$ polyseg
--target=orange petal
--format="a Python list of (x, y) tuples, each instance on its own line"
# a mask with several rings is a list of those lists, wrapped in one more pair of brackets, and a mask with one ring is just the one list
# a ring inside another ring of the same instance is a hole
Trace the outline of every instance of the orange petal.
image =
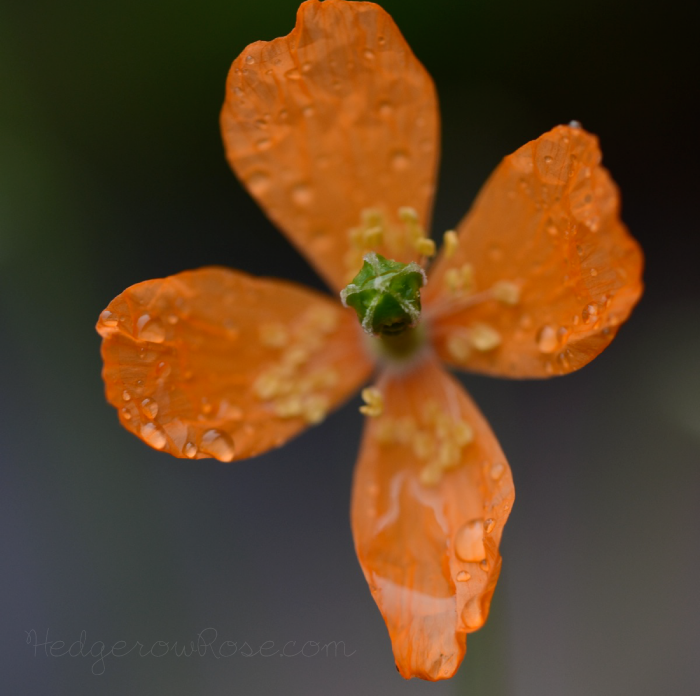
[(152, 447), (186, 459), (212, 457), (224, 461), (249, 457), (280, 445), (310, 424), (322, 421), (327, 411), (353, 393), (371, 370), (353, 316), (326, 296), (287, 282), (257, 278), (222, 268), (205, 268), (134, 285), (117, 297), (100, 316), (97, 329), (102, 337), (103, 374), (108, 401), (118, 409), (122, 424)]
[(406, 375), (384, 375), (380, 382), (385, 404), (383, 415), (368, 420), (353, 484), (352, 525), (357, 555), (371, 590), (388, 627), (397, 666), (402, 676), (437, 680), (453, 676), (466, 652), (466, 633), (478, 630), (485, 622), (500, 569), (499, 541), (515, 496), (509, 467), (492, 431), (461, 385), (445, 372), (434, 357), (429, 359)]
[[(642, 252), (620, 219), (619, 193), (607, 170), (600, 165), (601, 155), (596, 137), (577, 127), (559, 126), (505, 158), (483, 188), (472, 209), (459, 226), (459, 249), (452, 258), (442, 257), (429, 275), (429, 285), (423, 299), (434, 319), (435, 342), (443, 359), (468, 370), (517, 377), (539, 377), (570, 372), (590, 362), (609, 344), (641, 295)], [(493, 348), (468, 352), (473, 328), (495, 330), (501, 339)], [(464, 264), (472, 264), (474, 283), (472, 298), (449, 290)], [(504, 294), (507, 304), (492, 298)]]
[(392, 258), (407, 261), (416, 257), (397, 228), (397, 208), (408, 206), (415, 209), (422, 224), (427, 226), (432, 204), (438, 152), (438, 109), (433, 81), (409, 48), (390, 16), (376, 4), (342, 0), (308, 0), (299, 7), (296, 27), (289, 35), (270, 42), (252, 43), (231, 65), (220, 123), (230, 166), (273, 221), (285, 232), (336, 291), (344, 287), (360, 269), (362, 250), (357, 240), (351, 241), (351, 229), (359, 226), (363, 210), (381, 209), (398, 239), (386, 246), (372, 242), (371, 248)]

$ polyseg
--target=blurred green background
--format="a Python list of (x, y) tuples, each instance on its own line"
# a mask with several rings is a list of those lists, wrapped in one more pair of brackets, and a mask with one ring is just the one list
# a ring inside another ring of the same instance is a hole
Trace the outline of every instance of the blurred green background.
[[(212, 263), (322, 286), (318, 278), (244, 193), (225, 163), (217, 122), (228, 66), (250, 41), (286, 35), (293, 26), (297, 0), (1, 1), (0, 6), (0, 388), (2, 579), (0, 690), (5, 693), (293, 693), (697, 693), (700, 689), (700, 553), (700, 316), (697, 110), (690, 105), (697, 88), (697, 10), (689, 3), (586, 2), (382, 1), (437, 82), (443, 118), (443, 156), (434, 225), (439, 232), (456, 223), (499, 158), (557, 124), (577, 119), (601, 138), (605, 161), (623, 191), (624, 218), (647, 252), (646, 295), (611, 347), (594, 363), (575, 375), (546, 382), (507, 382), (467, 376), (464, 380), (494, 428), (512, 464), (518, 497), (503, 540), (504, 567), (487, 628), (469, 638), (469, 653), (456, 679), (439, 684), (404, 681), (396, 674), (387, 635), (354, 557), (348, 515), (350, 483), (361, 427), (356, 400), (278, 452), (232, 465), (179, 461), (151, 450), (123, 430), (103, 396), (96, 317), (112, 298), (133, 283)], [(127, 656), (106, 661), (105, 673), (95, 674), (91, 658), (50, 658), (26, 641), (32, 629), (42, 642), (48, 627), (50, 640), (115, 643), (190, 642), (206, 627), (239, 644), (344, 641), (350, 657), (243, 658)]]

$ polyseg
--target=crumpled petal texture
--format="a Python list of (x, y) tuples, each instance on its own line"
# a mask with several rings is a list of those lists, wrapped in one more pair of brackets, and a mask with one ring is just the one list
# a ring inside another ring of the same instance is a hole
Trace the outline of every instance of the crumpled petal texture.
[[(470, 212), (458, 227), (460, 247), (453, 259), (439, 259), (429, 273), (429, 286), (424, 295), (425, 305), (438, 320), (434, 324), (434, 343), (444, 360), (470, 371), (513, 377), (543, 377), (575, 371), (596, 357), (613, 339), (621, 323), (625, 321), (642, 293), (642, 252), (620, 219), (619, 193), (607, 170), (600, 165), (601, 154), (596, 137), (577, 127), (559, 126), (505, 158), (484, 186)], [(521, 290), (519, 303), (510, 306), (492, 300), (458, 311), (445, 288), (447, 271), (466, 263), (472, 264), (476, 294), (489, 288), (501, 281), (516, 283)], [(450, 335), (475, 323), (486, 323), (497, 330), (503, 341), (491, 352), (473, 353), (461, 363), (449, 352), (447, 344)]]
[(385, 409), (381, 417), (368, 420), (355, 473), (352, 502), (352, 528), (358, 557), (373, 595), (388, 626), (398, 670), (404, 676), (436, 680), (452, 677), (466, 652), (466, 633), (478, 630), (485, 621), (502, 562), (497, 548), (515, 496), (509, 467), (490, 427), (462, 388), (432, 356), (410, 372), (398, 375), (383, 374), (379, 385), (384, 393)]
[[(228, 79), (221, 123), (228, 161), (245, 186), (271, 218), (310, 260), (333, 289), (340, 290), (358, 270), (349, 268), (350, 230), (358, 225), (363, 209), (380, 209), (390, 220), (401, 206), (412, 206), (425, 226), (430, 218), (438, 155), (439, 130), (437, 101), (433, 81), (412, 52), (389, 15), (376, 4), (342, 0), (306, 0), (299, 9), (296, 27), (288, 36), (250, 45), (233, 64)], [(407, 263), (415, 257), (410, 247), (388, 250), (379, 245), (372, 250)]]
[(326, 412), (355, 392), (371, 370), (354, 317), (329, 297), (287, 282), (258, 278), (223, 268), (205, 268), (134, 285), (117, 297), (101, 315), (96, 329), (102, 336), (103, 376), (108, 400), (118, 411), (121, 424), (154, 448), (185, 458), (213, 457), (223, 462), (249, 457), (282, 444), (310, 424), (321, 421)]

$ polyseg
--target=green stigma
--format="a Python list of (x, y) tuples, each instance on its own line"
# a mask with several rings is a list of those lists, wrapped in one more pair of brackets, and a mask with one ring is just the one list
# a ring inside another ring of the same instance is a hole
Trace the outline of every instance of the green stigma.
[(343, 305), (354, 309), (363, 328), (367, 333), (377, 336), (395, 336), (417, 325), (421, 312), (420, 289), (427, 281), (425, 271), (415, 262), (406, 264), (390, 260), (371, 251), (363, 257), (364, 263), (360, 271), (352, 281), (340, 294)]

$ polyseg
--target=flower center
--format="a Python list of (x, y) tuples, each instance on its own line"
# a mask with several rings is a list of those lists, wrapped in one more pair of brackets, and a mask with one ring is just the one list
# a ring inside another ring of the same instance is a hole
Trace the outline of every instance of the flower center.
[(380, 358), (390, 361), (401, 361), (411, 358), (424, 344), (426, 337), (425, 325), (420, 323), (421, 307), (420, 290), (428, 280), (424, 271), (415, 261), (407, 264), (388, 259), (374, 252), (369, 252), (364, 257), (363, 266), (347, 287), (340, 294), (343, 305), (354, 309), (364, 330), (371, 338), (370, 342), (372, 349)]

